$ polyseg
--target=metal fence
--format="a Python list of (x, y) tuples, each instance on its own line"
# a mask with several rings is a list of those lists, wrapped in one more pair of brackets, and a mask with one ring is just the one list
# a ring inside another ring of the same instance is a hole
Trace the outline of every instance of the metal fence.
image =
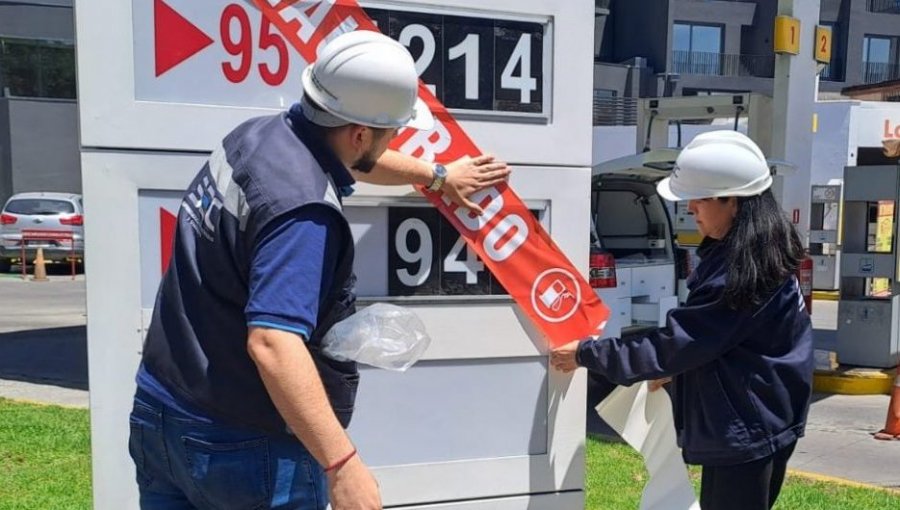
[(769, 78), (774, 77), (775, 60), (774, 55), (751, 55), (682, 51), (673, 51), (673, 71), (680, 74), (723, 76), (731, 76), (735, 77), (748, 76)]
[(820, 79), (827, 81), (844, 81), (843, 71), (842, 73), (843, 62), (833, 59), (830, 64), (826, 65), (820, 74)]
[(593, 100), (593, 126), (629, 126), (637, 124), (637, 109), (638, 99), (625, 97), (600, 97), (595, 94)]
[(887, 81), (900, 79), (900, 65), (896, 64), (883, 63), (863, 62), (863, 82), (867, 84), (877, 83)]
[(867, 7), (867, 11), (875, 13), (887, 13), (900, 14), (900, 0), (868, 0)]

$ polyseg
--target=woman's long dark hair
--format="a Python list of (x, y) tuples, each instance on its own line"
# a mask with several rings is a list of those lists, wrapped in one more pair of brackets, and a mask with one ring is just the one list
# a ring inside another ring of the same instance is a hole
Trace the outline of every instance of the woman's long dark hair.
[(728, 270), (724, 298), (727, 305), (734, 309), (743, 309), (760, 305), (797, 270), (805, 252), (797, 232), (785, 216), (770, 190), (756, 196), (737, 198), (737, 214), (725, 239), (728, 249)]

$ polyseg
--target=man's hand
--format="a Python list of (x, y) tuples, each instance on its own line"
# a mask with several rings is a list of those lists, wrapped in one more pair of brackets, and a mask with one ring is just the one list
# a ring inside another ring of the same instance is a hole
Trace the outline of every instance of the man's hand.
[(469, 200), (470, 196), (479, 190), (505, 182), (510, 174), (510, 170), (504, 162), (499, 162), (491, 155), (483, 155), (473, 158), (466, 156), (446, 165), (449, 174), (441, 190), (455, 203), (467, 208), (479, 215), (483, 213), (482, 207)]
[(377, 482), (371, 473), (361, 460), (357, 454), (344, 465), (332, 472), (328, 473), (329, 497), (332, 510), (381, 510), (382, 506), (380, 494)]
[(573, 371), (579, 367), (579, 366), (576, 360), (576, 354), (581, 341), (574, 341), (554, 349), (551, 353), (551, 364), (558, 370), (568, 373)]

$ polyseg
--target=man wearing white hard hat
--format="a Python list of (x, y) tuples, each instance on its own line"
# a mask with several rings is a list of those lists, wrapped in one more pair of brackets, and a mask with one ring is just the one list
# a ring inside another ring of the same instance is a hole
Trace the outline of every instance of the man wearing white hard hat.
[(703, 466), (700, 506), (705, 510), (762, 510), (771, 508), (779, 495), (788, 460), (804, 430), (811, 395), (813, 366), (811, 324), (795, 274), (804, 253), (799, 237), (773, 197), (770, 168), (759, 146), (743, 134), (729, 131), (716, 131), (699, 135), (679, 153), (672, 175), (658, 183), (658, 193), (670, 201), (686, 201), (704, 238), (698, 250), (701, 262), (688, 279), (689, 295), (686, 303), (668, 314), (666, 327), (628, 339), (612, 338), (571, 342), (553, 352), (550, 360), (555, 367), (568, 372), (581, 366), (619, 385), (651, 379), (651, 391), (672, 379), (671, 390), (677, 437), (686, 462)]
[(352, 413), (359, 377), (355, 363), (331, 360), (320, 353), (321, 340), (332, 325), (354, 313), (353, 237), (340, 205), (357, 178), (377, 184), (421, 184), (446, 193), (461, 205), (472, 205), (467, 198), (474, 191), (504, 181), (509, 169), (489, 157), (460, 160), (443, 168), (386, 150), (398, 128), (430, 129), (434, 119), (417, 97), (418, 80), (412, 58), (402, 45), (376, 32), (355, 32), (336, 37), (302, 76), (304, 97), (286, 113), (248, 120), (226, 136), (188, 188), (179, 213), (172, 258), (160, 286), (137, 377), (129, 449), (135, 464), (142, 509), (231, 508), (323, 509), (330, 503), (335, 510), (382, 508), (377, 484), (345, 431)]

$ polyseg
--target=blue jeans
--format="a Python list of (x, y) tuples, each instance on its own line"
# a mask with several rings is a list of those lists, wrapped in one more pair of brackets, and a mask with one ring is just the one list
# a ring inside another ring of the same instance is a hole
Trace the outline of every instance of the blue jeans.
[(139, 389), (135, 397), (130, 422), (129, 452), (135, 463), (140, 494), (140, 506), (143, 510), (220, 509), (278, 509), (323, 510), (328, 502), (327, 484), (323, 470), (298, 439), (288, 436), (273, 436), (208, 421), (172, 409)]

